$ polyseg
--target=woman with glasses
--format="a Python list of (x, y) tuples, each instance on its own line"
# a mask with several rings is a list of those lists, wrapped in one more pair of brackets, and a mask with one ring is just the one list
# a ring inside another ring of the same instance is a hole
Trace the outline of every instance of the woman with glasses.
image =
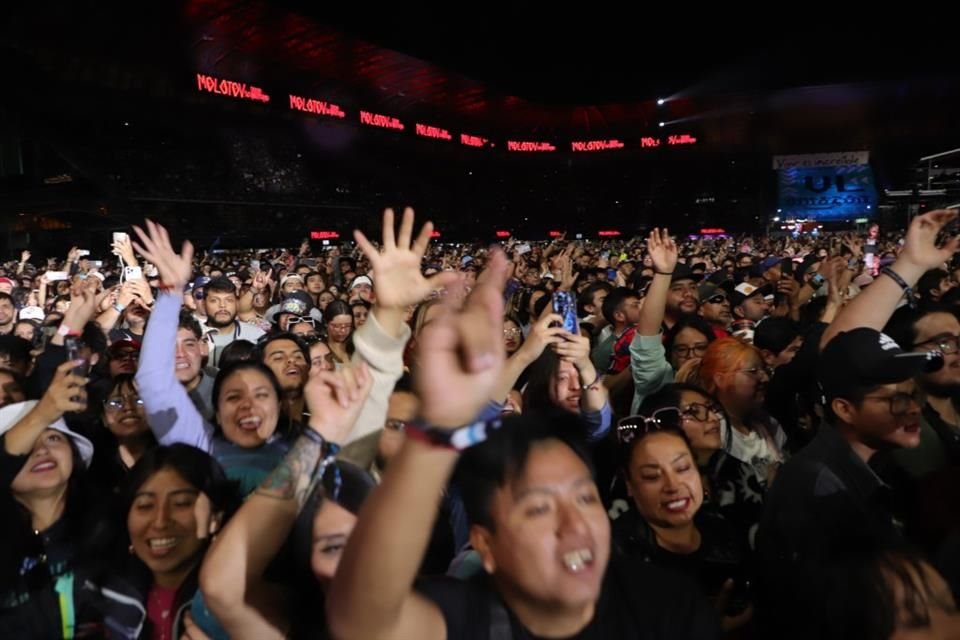
[(97, 430), (94, 439), (97, 455), (91, 467), (91, 476), (97, 484), (111, 492), (117, 490), (129, 471), (146, 451), (156, 446), (157, 442), (148, 425), (143, 401), (140, 397), (136, 383), (133, 375), (122, 375), (113, 379), (113, 384), (102, 406), (102, 418), (103, 428)]
[(504, 343), (507, 357), (511, 356), (517, 352), (523, 344), (524, 340), (521, 321), (514, 314), (506, 314), (503, 320), (503, 331)]
[[(747, 583), (743, 565), (744, 557), (737, 532), (712, 505), (707, 504), (695, 447), (686, 434), (693, 431), (703, 441), (703, 433), (712, 421), (719, 426), (721, 410), (704, 395), (691, 389), (673, 389), (669, 387), (644, 403), (639, 414), (621, 420), (618, 425), (621, 467), (634, 508), (615, 520), (612, 532), (613, 541), (624, 553), (689, 577), (697, 582), (706, 596), (715, 600), (725, 631), (745, 625), (753, 615), (743, 591)], [(686, 393), (688, 402), (682, 400)]]
[(779, 467), (786, 459), (786, 437), (778, 422), (763, 409), (765, 391), (770, 379), (770, 370), (766, 367), (761, 352), (752, 345), (731, 336), (714, 341), (706, 351), (695, 376), (702, 387), (717, 397), (730, 420), (730, 437), (725, 445), (723, 455), (718, 456), (714, 463), (714, 474), (717, 484), (718, 498), (728, 518), (743, 532), (752, 548), (765, 494)]

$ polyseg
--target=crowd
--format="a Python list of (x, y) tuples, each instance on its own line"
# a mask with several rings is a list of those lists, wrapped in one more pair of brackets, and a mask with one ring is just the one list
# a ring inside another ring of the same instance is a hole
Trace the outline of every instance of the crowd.
[(0, 269), (0, 638), (280, 638), (397, 639), (960, 638), (960, 334), (960, 239), (952, 235), (957, 212), (934, 211), (915, 217), (906, 230), (776, 237), (674, 238), (666, 228), (624, 240), (430, 244), (431, 223), (416, 230), (413, 212), (385, 211), (380, 236), (326, 246), (200, 254), (152, 220), (115, 236), (102, 261), (75, 247), (62, 259), (35, 260), (27, 250)]

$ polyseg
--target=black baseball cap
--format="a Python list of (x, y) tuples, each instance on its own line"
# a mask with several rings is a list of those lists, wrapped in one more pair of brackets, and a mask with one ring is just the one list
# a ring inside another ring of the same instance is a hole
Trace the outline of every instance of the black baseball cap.
[(920, 374), (938, 371), (943, 365), (943, 356), (939, 351), (917, 352), (904, 351), (890, 336), (869, 328), (859, 328), (836, 335), (821, 352), (818, 367), (818, 379), (823, 393), (827, 400), (838, 397), (846, 397), (858, 389), (905, 381)]

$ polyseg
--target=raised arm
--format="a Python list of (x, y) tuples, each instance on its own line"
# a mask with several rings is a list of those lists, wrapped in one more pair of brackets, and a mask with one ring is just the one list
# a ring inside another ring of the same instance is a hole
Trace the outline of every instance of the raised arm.
[[(344, 553), (327, 600), (327, 616), (333, 637), (343, 640), (358, 638), (382, 640), (446, 640), (447, 633), (443, 617), (437, 606), (413, 590), (413, 582), (428, 543), (438, 507), (438, 498), (448, 481), (458, 456), (453, 450), (434, 447), (409, 438), (388, 467), (382, 482), (365, 504)], [(452, 428), (470, 423), (488, 400), (505, 361), (502, 336), (503, 288), (507, 275), (507, 261), (500, 251), (492, 253), (489, 265), (461, 311), (454, 310), (451, 296), (447, 297), (439, 316), (425, 327), (419, 341), (416, 386), (421, 399), (421, 418), (435, 427)]]
[(166, 445), (182, 442), (209, 452), (212, 446), (212, 428), (206, 424), (184, 388), (175, 377), (175, 350), (178, 322), (184, 286), (192, 274), (193, 246), (186, 240), (181, 255), (173, 250), (167, 231), (161, 225), (146, 220), (146, 232), (138, 227), (133, 227), (142, 244), (135, 244), (138, 251), (158, 269), (164, 291), (157, 300), (145, 333), (136, 378), (147, 415), (149, 426), (160, 443)]
[(354, 233), (359, 247), (370, 262), (376, 289), (376, 300), (367, 323), (356, 332), (354, 339), (356, 350), (353, 360), (367, 362), (373, 377), (373, 388), (347, 441), (354, 441), (383, 427), (386, 416), (388, 400), (396, 382), (403, 373), (403, 351), (411, 331), (404, 321), (405, 307), (423, 301), (432, 291), (451, 285), (459, 279), (459, 274), (452, 272), (440, 273), (430, 278), (423, 277), (420, 265), (429, 243), (433, 227), (431, 222), (426, 222), (417, 237), (413, 239), (414, 211), (406, 207), (397, 234), (393, 210), (388, 208), (384, 211), (381, 250), (377, 249), (360, 230)]
[[(960, 247), (960, 237), (951, 237), (941, 246), (937, 246), (937, 236), (946, 225), (956, 219), (958, 213), (954, 210), (935, 210), (916, 217), (912, 221), (908, 230), (903, 248), (890, 270), (912, 289), (923, 273), (948, 261)], [(821, 348), (839, 333), (860, 327), (867, 327), (881, 331), (904, 295), (903, 286), (893, 277), (882, 272), (874, 282), (845, 306), (826, 330), (821, 341)]]
[(643, 336), (651, 336), (658, 335), (663, 321), (668, 293), (670, 288), (672, 274), (678, 261), (678, 251), (675, 241), (670, 237), (667, 229), (655, 229), (650, 233), (647, 243), (648, 251), (653, 262), (654, 274), (642, 307), (638, 324), (637, 334)]
[(326, 467), (323, 463), (333, 451), (326, 443), (340, 444), (353, 424), (370, 390), (372, 379), (364, 364), (355, 370), (349, 367), (337, 372), (322, 372), (312, 377), (304, 390), (311, 416), (309, 427), (320, 438), (301, 435), (283, 460), (248, 499), (219, 535), (206, 555), (200, 575), (200, 584), (207, 605), (233, 640), (251, 639), (284, 638), (289, 624), (276, 610), (276, 598), (271, 596), (262, 578), (268, 565), (281, 549), (304, 506), (323, 478)]

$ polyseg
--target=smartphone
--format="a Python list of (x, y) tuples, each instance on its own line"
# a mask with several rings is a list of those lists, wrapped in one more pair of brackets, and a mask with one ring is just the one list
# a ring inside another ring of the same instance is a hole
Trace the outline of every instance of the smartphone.
[(793, 260), (788, 258), (783, 261), (781, 265), (781, 271), (782, 275), (781, 278), (792, 278), (794, 273), (794, 267)]
[(51, 282), (58, 281), (63, 281), (68, 280), (69, 276), (67, 272), (63, 271), (47, 271), (46, 274), (47, 280)]
[(124, 280), (126, 281), (139, 280), (143, 279), (142, 269), (138, 265), (137, 267), (126, 266), (124, 269)]
[(809, 282), (812, 288), (816, 290), (820, 289), (824, 283), (825, 279), (823, 275), (815, 272), (812, 275)]
[(552, 303), (554, 312), (561, 316), (562, 320), (562, 327), (567, 331), (575, 335), (579, 335), (579, 325), (576, 313), (576, 305), (572, 295), (568, 292), (564, 291), (556, 291), (553, 295)]
[(97, 261), (91, 261), (91, 266), (94, 268), (98, 269), (102, 268), (103, 264), (104, 263), (100, 260), (95, 260)]
[(261, 264), (259, 260), (251, 260), (250, 265), (250, 269), (253, 271), (259, 271), (260, 269), (260, 264)]
[[(67, 352), (67, 357), (69, 361), (83, 360), (82, 364), (78, 365), (73, 368), (72, 373), (77, 376), (86, 377), (88, 373), (88, 362), (82, 356), (80, 351), (84, 344), (77, 338), (73, 336), (66, 336), (64, 340), (64, 345)], [(76, 402), (79, 398), (76, 396), (70, 399)]]
[(524, 243), (517, 246), (514, 253), (518, 256), (521, 256), (531, 251), (531, 247), (528, 243)]
[(82, 250), (78, 250), (77, 255), (79, 257), (83, 257), (88, 256), (90, 255), (90, 251), (81, 249)]
[(113, 240), (113, 243), (117, 243), (129, 241), (129, 235), (124, 232), (113, 232), (112, 236)]

